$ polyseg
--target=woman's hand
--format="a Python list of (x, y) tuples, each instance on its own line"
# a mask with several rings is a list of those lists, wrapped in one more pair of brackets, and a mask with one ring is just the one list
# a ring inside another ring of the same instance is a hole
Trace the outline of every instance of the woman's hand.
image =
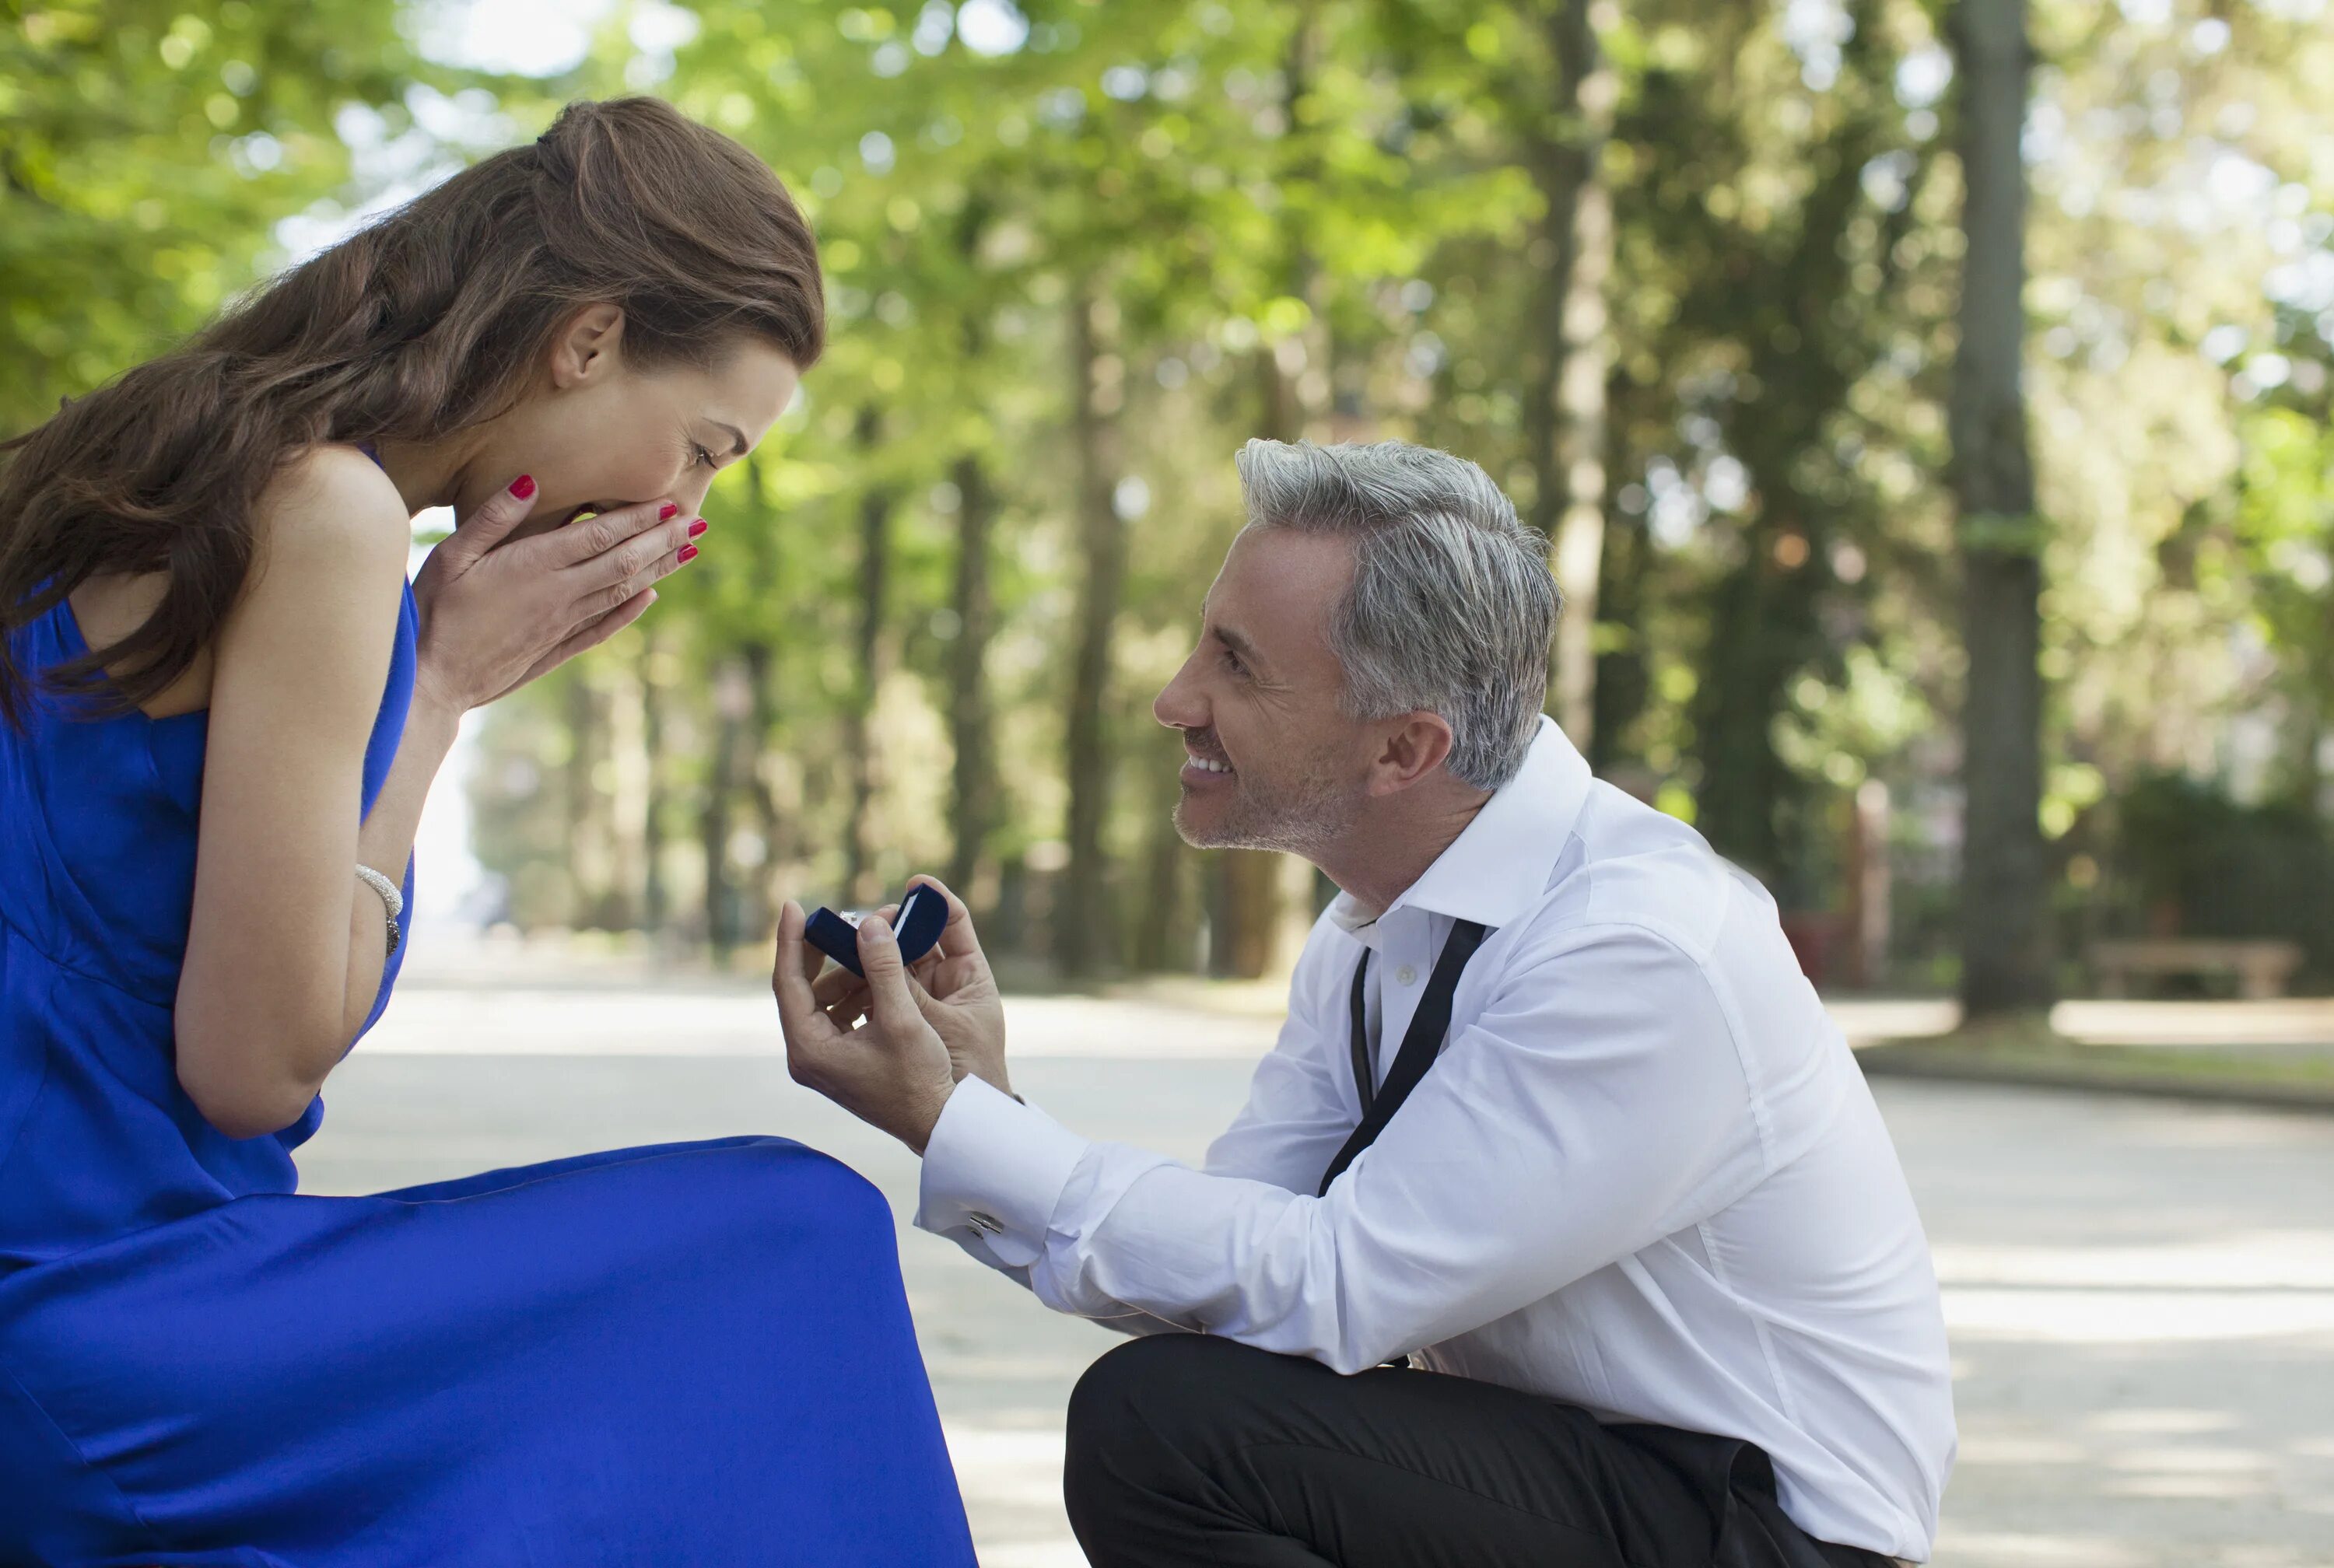
[(529, 514), (539, 490), (524, 476), (484, 505), (432, 552), (413, 583), (420, 620), (417, 696), (459, 714), (505, 695), (613, 635), (640, 616), (655, 598), (652, 583), (678, 568), (692, 522), (670, 501), (641, 503), (580, 520), (564, 528), (507, 543), (508, 534)]

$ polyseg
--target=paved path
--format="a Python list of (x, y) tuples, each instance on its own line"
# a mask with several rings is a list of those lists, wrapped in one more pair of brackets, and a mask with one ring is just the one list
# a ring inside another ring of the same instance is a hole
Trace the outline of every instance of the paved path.
[[(2334, 1120), (2044, 1092), (1894, 1082), (1879, 1093), (1923, 1207), (1946, 1289), (1963, 1443), (1936, 1562), (1955, 1568), (2334, 1568)], [(324, 1130), (301, 1160), (310, 1191), (362, 1191), (615, 1145), (749, 1131), (779, 1131), (828, 1149), (870, 1174), (894, 1202), (908, 1287), (983, 1557), (989, 1568), (1069, 1568), (1080, 1563), (1058, 1502), (1061, 1411), (1078, 1372), (1113, 1337), (1051, 1313), (946, 1244), (906, 1228), (915, 1175), (912, 1157), (794, 1085), (784, 1073), (766, 993), (747, 983), (653, 983), (568, 973), (551, 983), (505, 985), (476, 973), (416, 976), (373, 1040), (334, 1077)], [(1044, 997), (1013, 1005), (1017, 1085), (1079, 1130), (1195, 1158), (1236, 1107), (1269, 1024), (1152, 1004)]]

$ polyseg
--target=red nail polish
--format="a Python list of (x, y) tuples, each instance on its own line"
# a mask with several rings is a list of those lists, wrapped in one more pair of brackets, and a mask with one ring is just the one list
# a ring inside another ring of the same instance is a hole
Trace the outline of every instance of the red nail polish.
[(704, 519), (699, 518), (693, 522), (687, 531), (688, 538), (694, 539), (706, 533), (709, 525)]
[(529, 498), (535, 493), (536, 484), (531, 476), (523, 474), (510, 485), (509, 490), (514, 496), (522, 500)]
[(686, 563), (695, 558), (699, 553), (699, 547), (693, 544), (683, 547), (678, 553), (678, 561), (681, 563)]
[(675, 504), (668, 503), (661, 507), (659, 514), (659, 521), (664, 521), (669, 520), (678, 514), (679, 508)]

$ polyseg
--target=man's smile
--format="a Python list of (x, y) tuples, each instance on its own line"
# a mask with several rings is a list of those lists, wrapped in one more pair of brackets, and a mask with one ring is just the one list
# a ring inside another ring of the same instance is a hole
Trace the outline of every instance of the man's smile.
[(1187, 759), (1179, 775), (1185, 787), (1204, 787), (1230, 779), (1236, 772), (1212, 745), (1197, 740), (1187, 733), (1186, 739)]

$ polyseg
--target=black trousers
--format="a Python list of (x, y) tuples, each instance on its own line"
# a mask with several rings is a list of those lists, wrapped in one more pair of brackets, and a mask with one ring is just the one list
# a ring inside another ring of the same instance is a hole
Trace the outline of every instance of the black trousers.
[(1812, 1542), (1776, 1505), (1770, 1464), (1755, 1445), (1652, 1426), (1603, 1426), (1577, 1408), (1471, 1380), (1391, 1367), (1345, 1378), (1318, 1364), (1201, 1335), (1170, 1334), (1133, 1341), (1102, 1356), (1080, 1381), (1069, 1404), (1065, 1490), (1070, 1520), (1093, 1568), (1886, 1568), (1876, 1554)]

